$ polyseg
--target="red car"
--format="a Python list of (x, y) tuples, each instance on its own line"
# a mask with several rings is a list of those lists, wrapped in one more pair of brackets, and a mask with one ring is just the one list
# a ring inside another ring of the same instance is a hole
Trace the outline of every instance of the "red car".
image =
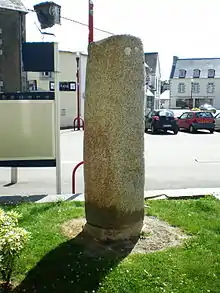
[(178, 116), (178, 122), (179, 129), (185, 129), (192, 133), (194, 133), (198, 130), (209, 130), (211, 134), (212, 132), (213, 134), (215, 127), (215, 121), (214, 117), (212, 113), (207, 111), (191, 111), (183, 113), (179, 118)]

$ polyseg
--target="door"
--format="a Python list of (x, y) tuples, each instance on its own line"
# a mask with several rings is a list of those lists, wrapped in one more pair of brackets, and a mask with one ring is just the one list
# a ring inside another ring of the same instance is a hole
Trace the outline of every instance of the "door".
[(194, 118), (194, 113), (188, 113), (185, 121), (185, 128), (188, 129), (189, 129), (189, 128), (191, 125)]
[(180, 128), (186, 128), (186, 121), (188, 114), (189, 113), (184, 113), (179, 117), (178, 122), (179, 129)]
[(216, 115), (215, 120), (215, 129), (220, 130), (220, 113)]

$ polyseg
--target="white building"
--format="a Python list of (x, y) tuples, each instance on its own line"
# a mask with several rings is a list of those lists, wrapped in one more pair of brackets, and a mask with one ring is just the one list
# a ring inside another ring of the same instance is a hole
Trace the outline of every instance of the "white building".
[(204, 103), (208, 103), (212, 105), (219, 110), (220, 106), (220, 58), (195, 58), (181, 59), (174, 55), (173, 59), (173, 63), (170, 76), (170, 108), (187, 108), (198, 107)]
[(158, 52), (152, 52), (148, 53), (145, 53), (145, 63), (146, 63), (148, 67), (147, 74), (148, 90), (146, 106), (149, 109), (159, 109), (160, 107), (160, 102), (161, 82), (161, 74), (159, 56)]
[[(76, 57), (77, 57), (76, 52), (63, 51), (59, 51), (60, 67), (59, 81), (60, 83), (60, 91), (61, 127), (73, 127), (73, 120), (77, 115), (77, 97), (76, 74), (77, 70)], [(28, 72), (29, 91), (53, 91), (54, 74), (51, 72), (35, 73), (37, 72)], [(80, 70), (80, 90), (79, 94), (80, 98), (80, 114), (83, 119), (84, 115), (84, 105), (85, 83), (86, 71), (87, 55), (80, 53), (80, 60), (79, 64)]]

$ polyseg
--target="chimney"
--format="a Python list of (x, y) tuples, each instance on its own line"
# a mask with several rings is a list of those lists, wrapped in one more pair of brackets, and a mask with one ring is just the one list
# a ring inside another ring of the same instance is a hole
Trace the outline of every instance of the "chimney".
[(176, 63), (179, 58), (178, 56), (173, 56), (173, 65), (176, 65)]

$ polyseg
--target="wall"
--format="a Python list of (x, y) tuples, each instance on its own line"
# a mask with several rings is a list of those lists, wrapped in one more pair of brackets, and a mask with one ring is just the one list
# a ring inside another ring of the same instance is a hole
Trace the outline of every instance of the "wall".
[(2, 40), (2, 44), (0, 49), (2, 50), (0, 57), (0, 81), (3, 81), (3, 90), (6, 92), (15, 92), (24, 89), (23, 86), (26, 82), (22, 80), (25, 79), (25, 74), (21, 75), (21, 52), (20, 50), (22, 41), (25, 41), (25, 15), (16, 11), (12, 11), (8, 10), (0, 9), (0, 28), (2, 32), (0, 38)]
[[(73, 120), (77, 115), (77, 91), (60, 91), (60, 97), (61, 119), (61, 127), (73, 127)], [(64, 51), (59, 51), (60, 63), (60, 69), (59, 80), (62, 82), (68, 81), (72, 81), (76, 82), (76, 53)], [(85, 91), (85, 74), (87, 57), (85, 54), (81, 54), (80, 59), (80, 90), (80, 102), (82, 114), (81, 115), (83, 118), (84, 110), (84, 100), (83, 96)], [(47, 91), (51, 88), (49, 88), (50, 81), (53, 81), (53, 73), (51, 77), (45, 77), (43, 78), (41, 73), (37, 73), (29, 72), (28, 75), (28, 80), (37, 80), (38, 91), (39, 90)]]
[[(195, 106), (195, 99), (199, 98), (208, 99), (213, 99), (213, 106), (219, 109), (220, 109), (220, 78), (213, 78), (215, 79), (209, 78), (201, 78), (197, 79), (194, 79), (193, 82), (198, 82), (200, 86), (200, 92), (198, 93), (193, 93), (192, 96), (194, 100), (194, 105), (192, 106)], [(170, 80), (170, 91), (171, 103), (171, 107), (174, 108), (176, 107), (176, 99), (179, 98), (183, 99), (187, 99), (191, 98), (191, 84), (192, 80), (190, 79), (180, 79), (176, 78)], [(207, 84), (212, 81), (215, 85), (215, 90), (213, 94), (207, 93)], [(178, 85), (180, 82), (185, 84), (185, 93), (179, 93), (178, 90)]]

